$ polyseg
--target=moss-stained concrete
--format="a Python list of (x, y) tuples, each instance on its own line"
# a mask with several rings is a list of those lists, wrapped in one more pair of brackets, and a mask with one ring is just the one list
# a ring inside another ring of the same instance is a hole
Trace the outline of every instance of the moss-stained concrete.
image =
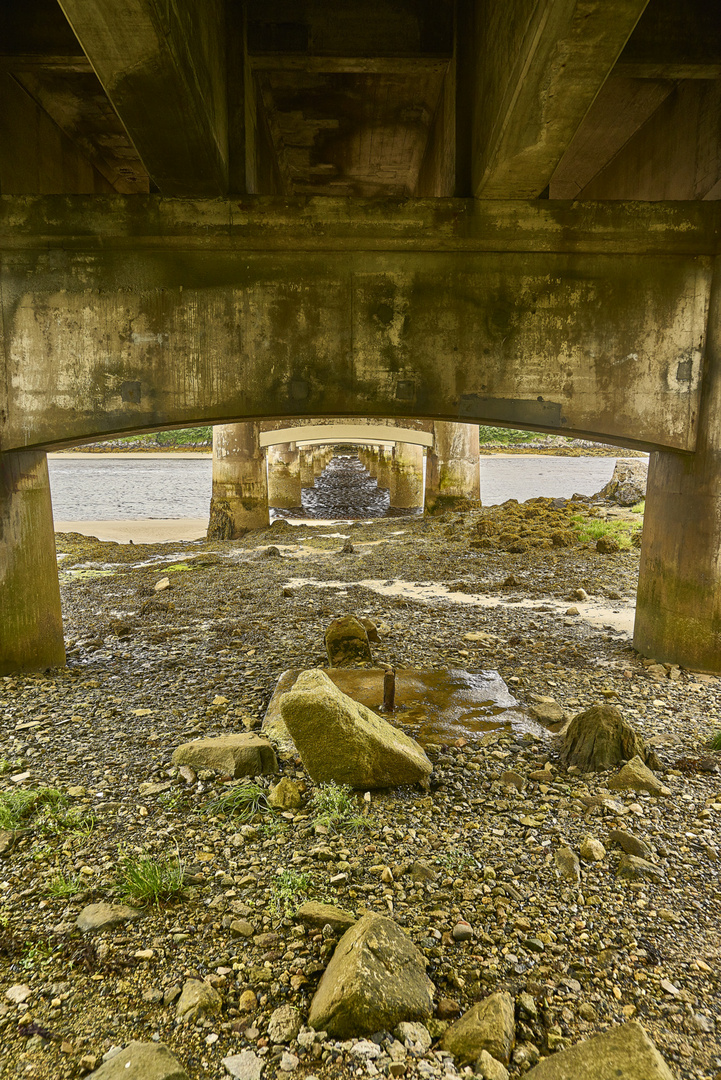
[(717, 265), (707, 345), (697, 452), (692, 457), (660, 452), (650, 458), (634, 638), (634, 646), (645, 655), (699, 670), (721, 673), (721, 280), (721, 265)]
[(711, 268), (709, 253), (716, 250), (717, 210), (682, 204), (683, 208), (554, 204), (484, 203), (480, 209), (469, 200), (385, 201), (251, 198), (245, 203), (170, 200), (54, 197), (0, 199), (0, 249), (3, 253), (3, 306), (8, 395), (2, 447), (47, 446), (117, 432), (266, 417), (401, 416), (507, 424), (658, 449), (693, 450)]
[(0, 453), (0, 674), (18, 671), (33, 671), (63, 665), (65, 657), (52, 513), (46, 455), (40, 452)]

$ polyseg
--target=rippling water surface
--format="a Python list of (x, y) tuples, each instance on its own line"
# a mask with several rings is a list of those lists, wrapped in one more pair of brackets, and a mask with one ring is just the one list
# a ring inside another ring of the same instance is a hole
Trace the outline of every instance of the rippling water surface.
[[(117, 455), (103, 457), (90, 454), (82, 457), (49, 457), (52, 496), (55, 519), (65, 521), (200, 518), (207, 516), (211, 491), (212, 457), (194, 458), (154, 455), (140, 458)], [(522, 455), (483, 457), (481, 468), (481, 494), (484, 504), (491, 505), (513, 498), (522, 501), (536, 496), (569, 497), (575, 493), (590, 495), (599, 490), (611, 477), (616, 459), (595, 457), (558, 457)], [(309, 509), (340, 513), (340, 503), (336, 501), (326, 482), (303, 497)], [(387, 496), (371, 491), (354, 466), (349, 480), (361, 499), (360, 512), (366, 506), (387, 504)]]

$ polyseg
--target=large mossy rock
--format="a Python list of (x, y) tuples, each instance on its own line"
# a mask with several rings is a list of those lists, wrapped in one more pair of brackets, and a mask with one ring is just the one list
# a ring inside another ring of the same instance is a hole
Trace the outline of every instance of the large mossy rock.
[(346, 1039), (385, 1030), (392, 1030), (402, 1021), (423, 1021), (432, 1015), (434, 986), (426, 975), (424, 959), (413, 943), (391, 918), (368, 913), (343, 935), (322, 977), (311, 1004), (308, 1022), (313, 1029), (326, 1031), (333, 1038)]
[(131, 1042), (128, 1046), (104, 1063), (90, 1075), (89, 1080), (189, 1080), (187, 1072), (163, 1043), (153, 1043)]
[(278, 772), (278, 764), (273, 746), (268, 740), (251, 733), (236, 734), (198, 739), (181, 745), (173, 752), (172, 763), (176, 765), (188, 765), (195, 769), (212, 769), (235, 778), (265, 774), (274, 774)]
[(526, 1074), (528, 1080), (621, 1080), (674, 1080), (673, 1075), (653, 1043), (638, 1022), (627, 1022), (602, 1034), (543, 1060)]
[(644, 460), (621, 460), (616, 462), (612, 478), (598, 494), (603, 498), (623, 506), (632, 506), (640, 502), (645, 498), (648, 472), (648, 463)]
[(341, 692), (321, 669), (312, 669), (301, 674), (292, 689), (281, 697), (280, 706), (282, 718), (310, 777), (317, 783), (333, 781), (361, 789), (382, 788), (424, 781), (432, 771), (431, 763), (418, 743), (366, 707)]
[(484, 1050), (497, 1060), (508, 1064), (515, 1041), (515, 1013), (513, 1000), (508, 992), (500, 992), (491, 995), (471, 1008), (445, 1032), (441, 1041), (441, 1048), (454, 1055), (462, 1066), (477, 1061)]
[(342, 667), (353, 666), (363, 663), (372, 663), (372, 657), (367, 629), (355, 616), (345, 616), (331, 622), (325, 633), (325, 642), (329, 665), (333, 667)]
[(644, 761), (655, 761), (655, 754), (646, 750), (643, 740), (626, 721), (617, 707), (604, 704), (594, 706), (574, 717), (565, 730), (561, 750), (561, 759), (566, 766), (574, 765), (585, 772), (613, 769), (622, 762), (638, 756)]

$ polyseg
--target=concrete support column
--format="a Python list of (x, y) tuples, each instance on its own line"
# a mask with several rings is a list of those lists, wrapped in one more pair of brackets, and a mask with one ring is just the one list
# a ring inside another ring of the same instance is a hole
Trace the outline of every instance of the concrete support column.
[(259, 443), (260, 423), (249, 422), (229, 425), (218, 425), (213, 428), (213, 473), (208, 540), (237, 539), (250, 529), (267, 527), (269, 522), (268, 493), (265, 454)]
[(423, 485), (423, 447), (419, 445), (397, 442), (393, 453), (391, 466), (390, 501), (390, 506), (395, 508), (422, 509), (424, 496)]
[(721, 260), (717, 260), (711, 297), (697, 447), (693, 456), (659, 451), (650, 457), (633, 646), (640, 652), (661, 662), (675, 663), (693, 669), (721, 674)]
[(321, 475), (325, 467), (324, 451), (319, 447), (315, 447), (312, 452), (313, 474), (316, 479)]
[(312, 447), (301, 448), (299, 452), (300, 456), (299, 460), (300, 480), (301, 488), (313, 488), (315, 479), (314, 462), (314, 452)]
[(22, 451), (0, 454), (0, 675), (20, 671), (34, 671), (66, 664), (51, 499), (46, 456), (44, 452)]
[(300, 454), (296, 447), (295, 443), (286, 443), (270, 447), (268, 454), (268, 500), (270, 506), (280, 508), (289, 508), (301, 506)]
[(378, 448), (377, 471), (377, 485), (379, 489), (390, 489), (391, 481), (392, 447), (383, 446)]
[(432, 514), (454, 509), (467, 500), (480, 500), (480, 473), (479, 430), (477, 424), (469, 424), (435, 421), (433, 446), (428, 450), (426, 462), (425, 511)]
[(378, 475), (378, 447), (374, 446), (367, 451), (367, 462), (366, 467), (368, 470), (369, 474), (372, 479), (377, 479)]

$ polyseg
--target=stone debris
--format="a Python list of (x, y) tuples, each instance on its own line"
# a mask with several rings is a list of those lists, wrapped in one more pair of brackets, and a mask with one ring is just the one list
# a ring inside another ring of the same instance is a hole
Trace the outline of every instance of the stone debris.
[(300, 809), (303, 805), (303, 796), (300, 786), (288, 777), (283, 777), (275, 787), (271, 788), (268, 797), (268, 802), (270, 806), (277, 809), (287, 810)]
[(357, 918), (353, 915), (332, 905), (315, 901), (308, 901), (300, 906), (293, 916), (296, 921), (309, 929), (319, 931), (329, 924), (335, 934), (342, 934), (357, 922)]
[(131, 1043), (102, 1064), (91, 1074), (92, 1080), (189, 1080), (188, 1074), (177, 1059), (162, 1042), (136, 1042)]
[(372, 654), (367, 630), (361, 621), (352, 614), (332, 621), (325, 632), (325, 643), (329, 666), (338, 667), (357, 666), (361, 664), (372, 664)]
[(616, 1080), (621, 1077), (625, 1080), (676, 1080), (653, 1043), (639, 1023), (630, 1022), (615, 1027), (604, 1033), (545, 1059), (527, 1074), (529, 1080)]
[(369, 709), (342, 693), (321, 669), (305, 671), (299, 676), (292, 690), (282, 696), (280, 706), (283, 720), (310, 777), (317, 783), (332, 781), (360, 789), (392, 787), (426, 780), (432, 771), (432, 764), (417, 742)]
[(76, 924), (79, 929), (86, 933), (98, 932), (114, 928), (132, 920), (138, 919), (142, 913), (137, 909), (123, 904), (110, 904), (101, 902), (85, 906), (77, 917)]
[(195, 979), (189, 979), (185, 984), (176, 1005), (176, 1018), (184, 1023), (194, 1023), (198, 1020), (219, 1013), (222, 1006), (222, 999), (219, 993), (208, 983)]
[(172, 756), (172, 764), (189, 766), (196, 770), (211, 769), (223, 774), (237, 778), (248, 776), (253, 777), (266, 774), (274, 774), (278, 772), (278, 763), (272, 744), (266, 739), (251, 733), (243, 733), (192, 740), (177, 747)]
[(226, 1073), (237, 1080), (262, 1080), (264, 1068), (264, 1061), (251, 1050), (245, 1050), (240, 1053), (227, 1056), (222, 1059), (222, 1063), (225, 1068)]
[(640, 792), (647, 792), (656, 797), (671, 795), (671, 790), (660, 782), (649, 768), (645, 765), (640, 756), (635, 756), (623, 766), (617, 774), (609, 781), (608, 786), (615, 790), (632, 790)]
[(506, 991), (490, 995), (467, 1012), (443, 1034), (440, 1046), (450, 1053), (463, 1065), (476, 1062), (484, 1050), (492, 1057), (504, 1064), (508, 1064), (515, 1041), (515, 1014), (513, 998)]
[(391, 1030), (403, 1021), (421, 1020), (432, 1015), (434, 986), (426, 974), (423, 958), (412, 942), (392, 920), (376, 914), (369, 914), (360, 919), (339, 941), (312, 1000), (308, 1020), (311, 1027), (340, 1038), (356, 1037), (382, 1030)]

